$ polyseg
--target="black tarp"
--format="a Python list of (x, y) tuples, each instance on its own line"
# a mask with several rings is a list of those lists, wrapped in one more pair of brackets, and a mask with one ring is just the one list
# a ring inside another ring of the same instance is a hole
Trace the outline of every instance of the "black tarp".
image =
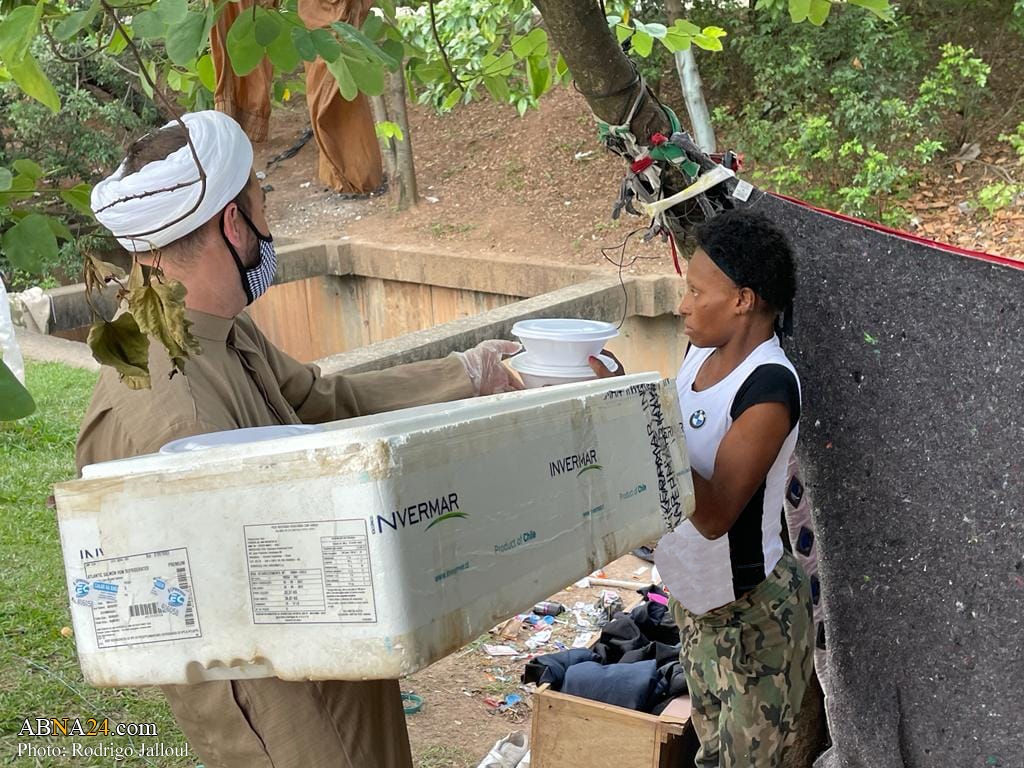
[(815, 513), (830, 665), (823, 679), (834, 747), (816, 762), (817, 768), (1024, 766), (1024, 382), (1024, 270), (996, 259), (971, 257), (935, 243), (919, 242), (755, 191), (750, 203), (786, 229), (797, 251), (799, 287), (795, 310), (795, 335), (786, 345), (801, 375), (805, 399), (798, 452)]

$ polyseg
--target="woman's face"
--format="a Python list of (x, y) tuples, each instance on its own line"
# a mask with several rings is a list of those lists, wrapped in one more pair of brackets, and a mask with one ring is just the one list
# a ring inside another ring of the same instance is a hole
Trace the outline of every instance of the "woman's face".
[(739, 288), (720, 270), (703, 250), (698, 248), (690, 260), (687, 270), (685, 292), (677, 312), (684, 318), (684, 330), (692, 343), (699, 347), (719, 347), (725, 344), (733, 332), (741, 298)]

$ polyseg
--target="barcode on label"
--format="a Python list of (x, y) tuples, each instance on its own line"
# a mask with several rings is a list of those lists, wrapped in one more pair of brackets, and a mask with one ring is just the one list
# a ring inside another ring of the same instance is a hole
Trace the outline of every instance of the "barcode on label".
[(160, 613), (158, 606), (156, 602), (152, 602), (148, 603), (138, 604), (131, 605), (129, 609), (130, 617), (145, 616), (152, 616)]
[(189, 595), (189, 599), (185, 611), (185, 625), (189, 627), (194, 626), (195, 622), (193, 607), (193, 603), (190, 585), (188, 580), (187, 569), (184, 567), (178, 567), (176, 571), (178, 587)]

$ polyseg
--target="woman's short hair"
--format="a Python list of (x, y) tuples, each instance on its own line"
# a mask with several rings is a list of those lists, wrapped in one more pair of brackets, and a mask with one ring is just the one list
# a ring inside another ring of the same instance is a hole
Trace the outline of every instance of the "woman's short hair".
[(791, 305), (796, 292), (795, 264), (793, 251), (785, 234), (773, 221), (763, 214), (749, 209), (734, 209), (719, 214), (700, 225), (696, 231), (697, 244), (711, 259), (737, 286), (750, 288), (776, 311), (781, 312)]

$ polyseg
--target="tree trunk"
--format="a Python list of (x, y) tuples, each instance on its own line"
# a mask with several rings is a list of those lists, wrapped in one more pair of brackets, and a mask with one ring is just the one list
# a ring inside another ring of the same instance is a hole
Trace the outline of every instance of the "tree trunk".
[[(674, 58), (687, 111), (697, 144), (705, 153), (716, 152), (717, 142), (706, 101), (703, 92), (702, 83), (692, 45), (687, 50), (675, 52)], [(682, 0), (665, 0), (666, 14), (670, 25), (679, 19), (684, 19)]]
[[(566, 61), (578, 88), (597, 117), (607, 123), (617, 126), (625, 121), (639, 91), (636, 85), (637, 71), (619, 45), (597, 0), (534, 0), (534, 4), (542, 15), (548, 34)], [(648, 89), (631, 123), (631, 131), (639, 142), (646, 144), (653, 133), (660, 132), (667, 135), (672, 128), (659, 104)]]
[[(394, 185), (396, 174), (396, 151), (394, 139), (378, 135), (378, 139), (388, 179), (389, 185)], [(375, 123), (389, 122), (389, 117), (383, 96), (374, 96), (369, 98)]]
[(413, 155), (411, 134), (406, 107), (406, 87), (404, 63), (397, 72), (387, 74), (388, 80), (387, 98), (388, 112), (399, 126), (403, 135), (403, 141), (397, 142), (396, 153), (396, 161), (399, 191), (398, 206), (401, 211), (419, 202)]

